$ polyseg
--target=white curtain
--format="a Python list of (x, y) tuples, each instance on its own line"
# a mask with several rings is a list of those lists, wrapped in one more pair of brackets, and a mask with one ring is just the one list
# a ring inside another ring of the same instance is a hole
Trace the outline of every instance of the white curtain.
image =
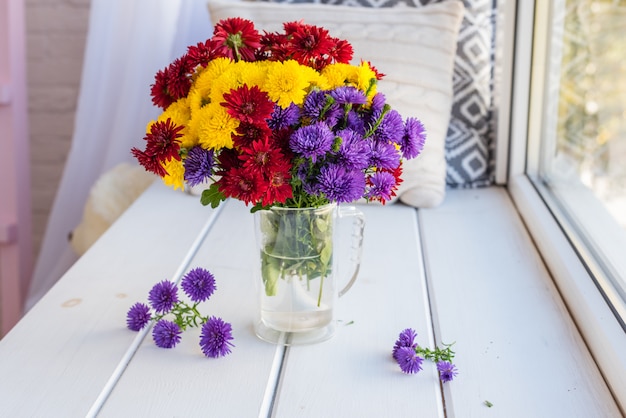
[(141, 146), (147, 122), (158, 115), (158, 109), (152, 105), (149, 93), (156, 71), (165, 67), (173, 59), (183, 54), (187, 46), (204, 40), (211, 36), (212, 30), (205, 0), (92, 0), (89, 27), (72, 145), (50, 215), (41, 250), (35, 268), (26, 302), (26, 310), (30, 309), (54, 284), (75, 261), (76, 257), (68, 242), (68, 235), (76, 226), (82, 217), (82, 213), (90, 188), (100, 175), (119, 163), (132, 160), (130, 149), (134, 146)]

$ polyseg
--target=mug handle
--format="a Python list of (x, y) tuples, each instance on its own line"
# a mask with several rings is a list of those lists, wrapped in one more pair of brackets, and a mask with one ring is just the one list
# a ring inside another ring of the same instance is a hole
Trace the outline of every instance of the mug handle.
[(353, 285), (359, 273), (362, 255), (362, 250), (365, 222), (365, 214), (354, 206), (339, 206), (337, 213), (339, 218), (350, 217), (354, 217), (351, 239), (351, 268), (352, 274), (350, 279), (346, 285), (337, 293), (339, 297), (343, 296)]

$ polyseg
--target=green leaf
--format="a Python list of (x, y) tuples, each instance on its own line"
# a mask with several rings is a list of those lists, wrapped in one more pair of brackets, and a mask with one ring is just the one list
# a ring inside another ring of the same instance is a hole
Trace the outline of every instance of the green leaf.
[(213, 209), (217, 208), (222, 201), (226, 200), (226, 196), (221, 192), (220, 192), (216, 183), (214, 183), (208, 188), (203, 191), (201, 197), (201, 201), (202, 205), (206, 206), (210, 204)]
[(276, 258), (272, 257), (265, 253), (261, 253), (262, 263), (261, 269), (262, 273), (262, 277), (265, 289), (266, 296), (275, 296), (277, 292), (277, 286), (281, 271), (279, 263), (280, 263)]

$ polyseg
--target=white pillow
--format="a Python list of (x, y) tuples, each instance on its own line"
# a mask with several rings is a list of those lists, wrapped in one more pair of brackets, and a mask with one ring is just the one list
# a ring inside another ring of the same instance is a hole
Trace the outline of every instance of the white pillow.
[(365, 8), (311, 3), (303, 4), (289, 4), (224, 0), (209, 0), (208, 5), (211, 19), (214, 24), (227, 17), (240, 17), (253, 21), (257, 30), (282, 31), (284, 22), (298, 21), (327, 28), (331, 36), (345, 39), (351, 43), (354, 49), (354, 65), (365, 59), (386, 75), (379, 83), (378, 91), (384, 93), (388, 103), (404, 117), (413, 116), (421, 120), (426, 129), (427, 137), (423, 153), (415, 159), (406, 161), (404, 165), (404, 180), (398, 192), (401, 202), (417, 207), (432, 207), (441, 203), (445, 195), (446, 160), (445, 155), (445, 139), (451, 112), (453, 90), (452, 85), (453, 66), (458, 34), (465, 7), (460, 1), (449, 1), (416, 8), (403, 7), (387, 8)]

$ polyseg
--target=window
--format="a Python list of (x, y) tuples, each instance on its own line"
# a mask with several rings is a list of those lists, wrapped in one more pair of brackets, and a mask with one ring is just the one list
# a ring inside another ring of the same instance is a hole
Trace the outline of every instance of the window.
[(557, 0), (545, 9), (537, 9), (535, 14), (544, 13), (545, 31), (535, 43), (543, 42), (545, 57), (532, 56), (535, 61), (543, 62), (542, 91), (532, 90), (538, 96), (532, 104), (540, 103), (539, 132), (536, 142), (529, 152), (528, 174), (582, 258), (603, 295), (623, 325), (626, 318), (626, 39), (626, 0)]
[[(502, 50), (512, 50), (511, 65), (512, 69), (510, 102), (511, 110), (505, 109), (510, 118), (500, 118), (499, 134), (509, 131), (508, 190), (539, 250), (570, 313), (614, 395), (624, 404), (626, 391), (626, 356), (626, 253), (625, 202), (626, 196), (626, 128), (626, 72), (624, 67), (626, 60), (626, 0), (499, 0), (505, 3), (508, 17), (514, 15), (515, 37), (504, 42)], [(508, 65), (505, 54), (501, 65)]]

